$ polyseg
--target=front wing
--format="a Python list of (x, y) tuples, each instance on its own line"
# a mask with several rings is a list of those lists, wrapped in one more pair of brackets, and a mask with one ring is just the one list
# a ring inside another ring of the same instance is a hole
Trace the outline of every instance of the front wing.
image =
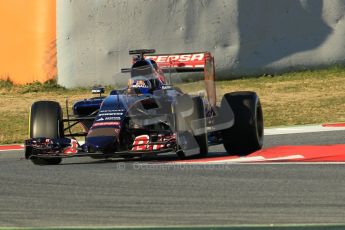
[[(100, 151), (96, 146), (90, 146), (88, 143), (81, 145), (74, 139), (64, 138), (53, 139), (45, 138), (34, 138), (25, 141), (25, 155), (26, 159), (35, 158), (61, 158), (84, 157), (89, 157), (110, 158), (126, 156), (132, 156), (153, 155), (174, 151), (174, 143), (170, 141), (160, 142), (142, 143), (138, 143), (132, 147), (139, 147), (140, 150), (136, 150), (118, 151), (110, 153)], [(163, 148), (155, 149), (149, 147), (154, 146), (159, 144)], [(140, 147), (142, 146), (146, 148)]]

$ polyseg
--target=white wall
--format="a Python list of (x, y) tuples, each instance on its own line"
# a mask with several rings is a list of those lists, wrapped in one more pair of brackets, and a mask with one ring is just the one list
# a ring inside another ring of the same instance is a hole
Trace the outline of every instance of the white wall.
[(129, 49), (148, 48), (155, 48), (159, 53), (180, 52), (210, 51), (215, 57), (217, 74), (217, 78), (229, 78), (240, 75), (273, 73), (297, 69), (311, 68), (345, 62), (345, 0), (186, 0), (57, 0), (57, 41), (58, 63), (58, 82), (66, 87), (84, 86), (96, 84), (111, 84), (120, 80), (120, 69), (130, 65)]

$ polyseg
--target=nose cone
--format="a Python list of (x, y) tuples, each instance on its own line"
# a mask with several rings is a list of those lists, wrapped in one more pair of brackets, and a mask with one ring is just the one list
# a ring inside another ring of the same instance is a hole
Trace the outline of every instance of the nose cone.
[(97, 151), (100, 151), (106, 153), (111, 152), (115, 152), (116, 150), (118, 135), (117, 129), (113, 128), (98, 128), (96, 129), (91, 129), (86, 138), (86, 145), (87, 145), (93, 148)]
[(116, 140), (114, 137), (108, 136), (104, 136), (100, 137), (95, 137), (87, 138), (86, 140), (86, 144), (91, 152), (95, 152), (99, 151), (104, 153), (115, 152), (116, 148)]

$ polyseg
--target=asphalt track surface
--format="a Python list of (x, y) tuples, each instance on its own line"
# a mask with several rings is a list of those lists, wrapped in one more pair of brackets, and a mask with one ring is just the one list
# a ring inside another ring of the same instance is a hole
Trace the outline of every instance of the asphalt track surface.
[[(137, 161), (103, 161), (86, 158), (64, 160), (62, 165), (54, 166), (37, 166), (24, 159), (22, 151), (0, 152), (0, 226), (32, 227), (53, 226), (132, 226), (207, 225), (268, 224), (330, 224), (345, 223), (345, 164), (244, 164), (184, 166), (165, 166), (161, 164), (150, 164), (158, 160), (174, 160), (175, 156), (171, 155)], [(336, 144), (345, 142), (345, 131), (265, 136), (265, 147), (284, 145)], [(211, 147), (212, 155), (222, 155), (224, 150), (222, 146)]]

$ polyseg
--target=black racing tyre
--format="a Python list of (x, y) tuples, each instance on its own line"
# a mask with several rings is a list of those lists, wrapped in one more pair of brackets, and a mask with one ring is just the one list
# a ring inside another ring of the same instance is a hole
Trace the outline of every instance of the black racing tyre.
[[(63, 115), (61, 107), (58, 102), (50, 101), (39, 101), (32, 104), (31, 108), (29, 122), (30, 120), (29, 129), (29, 134), (30, 138), (38, 138), (42, 137), (47, 138), (60, 138), (64, 137)], [(30, 159), (34, 164), (43, 165), (55, 165), (61, 163), (62, 159), (61, 158), (43, 159), (44, 158), (31, 157)], [(30, 147), (26, 147), (25, 151), (26, 157), (30, 157), (32, 149)]]
[[(222, 98), (220, 111), (222, 111), (222, 107), (230, 106), (233, 112), (234, 116), (234, 124), (232, 127), (222, 130), (223, 145), (228, 153), (242, 156), (253, 152), (261, 149), (263, 145), (264, 128), (262, 107), (261, 106), (259, 98), (255, 92), (245, 91), (241, 91), (239, 92), (227, 93)], [(229, 105), (225, 105), (226, 102)]]
[[(201, 97), (197, 96), (192, 97), (188, 95), (177, 96), (174, 107), (175, 121), (177, 134), (177, 138), (180, 145), (180, 149), (176, 153), (180, 158), (184, 158), (188, 155), (190, 155), (186, 153), (191, 150), (195, 152), (191, 155), (207, 156), (208, 152), (208, 143), (206, 125), (205, 112), (204, 105), (203, 101)], [(181, 142), (185, 142), (182, 146)]]

